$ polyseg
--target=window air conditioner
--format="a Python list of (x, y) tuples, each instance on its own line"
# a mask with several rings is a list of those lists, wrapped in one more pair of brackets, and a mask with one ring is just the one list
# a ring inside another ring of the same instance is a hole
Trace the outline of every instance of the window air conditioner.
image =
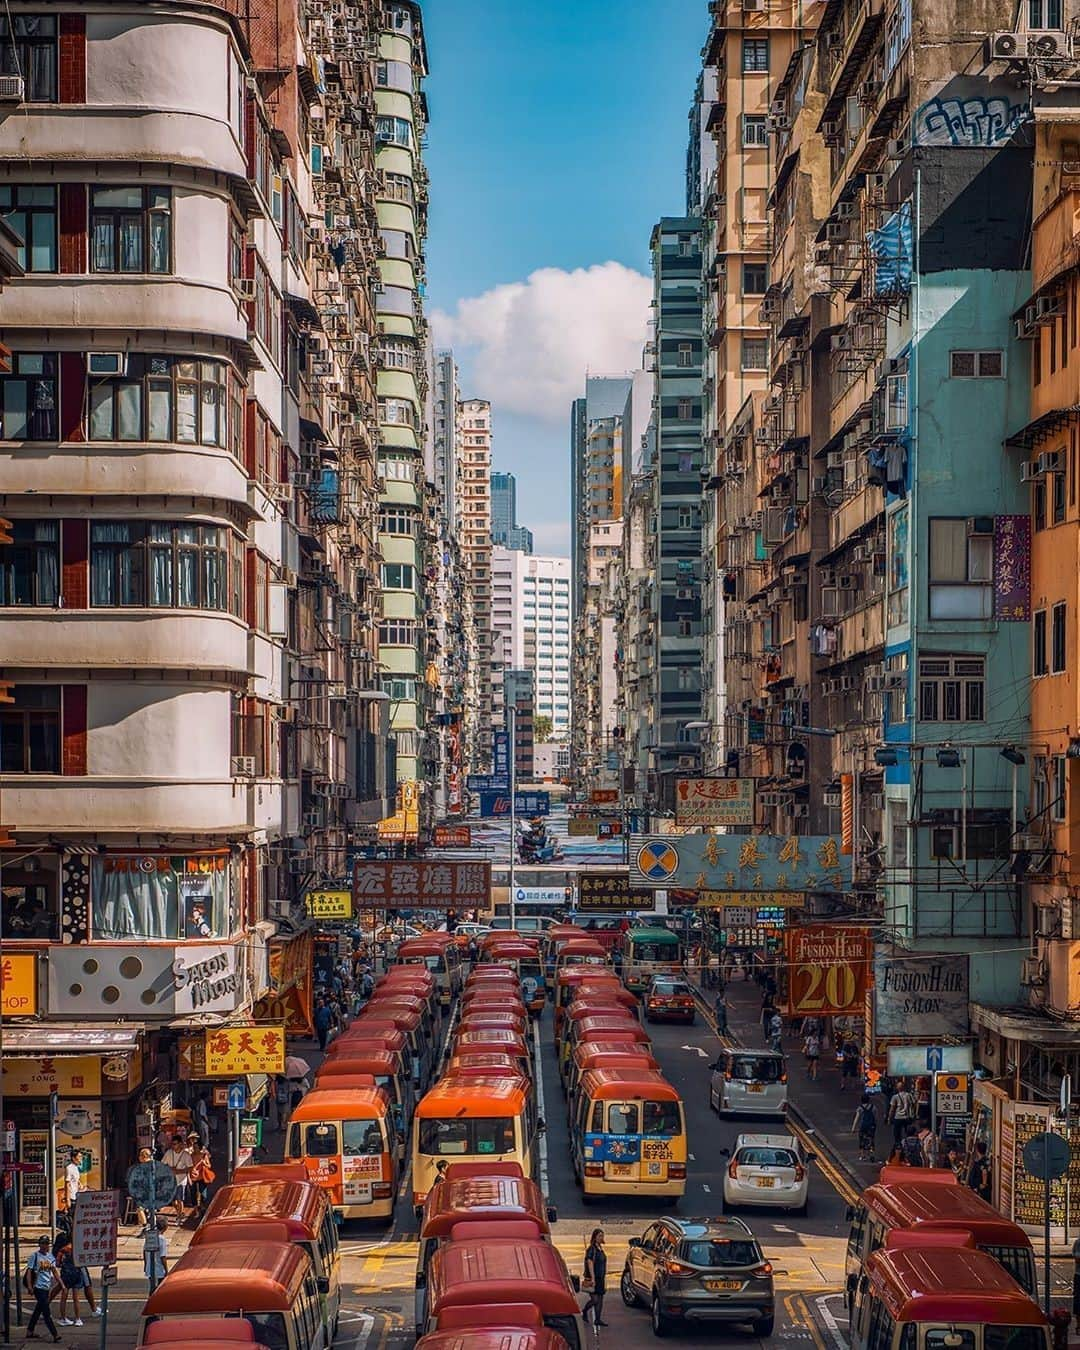
[(854, 219), (856, 215), (856, 204), (852, 201), (842, 201), (837, 204), (835, 214), (839, 220), (850, 219)]
[(1036, 468), (1039, 475), (1059, 471), (1062, 463), (1062, 456), (1060, 451), (1043, 452), (1036, 458)]
[(1040, 986), (1046, 983), (1047, 975), (1047, 969), (1046, 962), (1037, 957), (1028, 957), (1023, 960), (1021, 974), (1021, 984), (1028, 987)]
[(256, 760), (254, 756), (234, 755), (231, 759), (231, 776), (236, 777), (254, 777), (256, 770)]
[(967, 518), (966, 532), (968, 536), (992, 536), (994, 532), (994, 518), (989, 516)]
[(90, 376), (122, 376), (126, 374), (127, 366), (127, 355), (122, 352), (88, 352), (87, 357), (87, 371)]
[(253, 302), (256, 297), (256, 283), (254, 278), (233, 278), (231, 285), (237, 299), (243, 302)]
[(1068, 49), (1069, 45), (1067, 37), (1064, 31), (1052, 30), (1028, 34), (1027, 43), (1027, 55), (1033, 59), (1042, 60), (1067, 57), (1069, 53)]
[(25, 84), (23, 75), (0, 75), (0, 102), (22, 102), (25, 97)]

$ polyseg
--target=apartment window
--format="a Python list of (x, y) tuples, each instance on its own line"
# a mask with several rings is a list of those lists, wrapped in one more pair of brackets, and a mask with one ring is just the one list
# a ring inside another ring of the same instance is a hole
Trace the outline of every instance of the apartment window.
[(688, 530), (695, 527), (694, 511), (692, 507), (683, 505), (678, 508), (678, 528), (681, 530)]
[(411, 591), (415, 589), (415, 573), (414, 568), (411, 564), (395, 563), (383, 563), (381, 567), (382, 581), (382, 587), (386, 590), (404, 590)]
[(282, 331), (281, 308), (281, 298), (261, 260), (256, 257), (255, 268), (256, 293), (255, 298), (255, 332), (269, 353), (275, 365), (280, 365)]
[(406, 481), (411, 482), (415, 480), (416, 462), (412, 457), (400, 456), (388, 456), (378, 460), (377, 466), (380, 477), (387, 481)]
[(0, 546), (0, 606), (48, 606), (56, 604), (59, 594), (59, 528), (55, 521), (15, 520), (11, 530), (12, 544)]
[(743, 63), (742, 68), (745, 73), (767, 73), (769, 69), (769, 38), (744, 38), (742, 46)]
[(929, 523), (930, 558), (929, 575), (930, 618), (935, 619), (990, 619), (993, 612), (993, 519), (989, 518), (975, 520), (943, 518), (931, 519)]
[(1033, 675), (1037, 677), (1046, 675), (1049, 669), (1047, 647), (1047, 614), (1045, 610), (1035, 610), (1032, 617), (1032, 645)]
[(1031, 786), (1032, 790), (1031, 797), (1032, 819), (1038, 822), (1048, 809), (1048, 793), (1049, 789), (1048, 774), (1049, 770), (1048, 761), (1045, 756), (1034, 756), (1033, 761)]
[(381, 115), (376, 118), (375, 138), (377, 146), (393, 145), (403, 147), (407, 149), (411, 148), (412, 141), (411, 137), (412, 129), (410, 122), (403, 118), (385, 115)]
[(1061, 0), (1028, 0), (1028, 27), (1034, 29), (1049, 29), (1060, 30), (1063, 26), (1062, 16), (1063, 12)]
[(59, 774), (61, 769), (60, 750), (60, 686), (16, 685), (13, 690), (13, 703), (0, 704), (0, 773), (21, 774)]
[(693, 635), (693, 625), (691, 620), (683, 618), (678, 620), (677, 625), (677, 632), (679, 637), (689, 637)]
[(688, 368), (693, 366), (694, 362), (694, 351), (693, 344), (689, 343), (679, 343), (677, 351), (677, 363), (679, 367)]
[(378, 400), (379, 421), (387, 424), (402, 425), (416, 428), (418, 424), (418, 419), (416, 407), (410, 400), (398, 398), (382, 398)]
[(744, 295), (763, 295), (767, 288), (768, 267), (766, 263), (752, 262), (744, 262), (742, 269), (742, 290)]
[(380, 352), (382, 365), (386, 368), (410, 371), (414, 370), (416, 366), (416, 348), (414, 343), (408, 339), (404, 338), (387, 337), (382, 339)]
[(1000, 350), (952, 350), (950, 354), (950, 377), (968, 379), (976, 378), (1004, 378), (1004, 353)]
[(677, 418), (681, 421), (687, 421), (692, 419), (693, 413), (693, 404), (691, 398), (679, 398), (677, 405)]
[(91, 270), (95, 272), (168, 274), (172, 271), (171, 248), (171, 189), (162, 187), (107, 187), (91, 189), (90, 250)]
[(56, 360), (52, 354), (14, 354), (10, 361), (11, 373), (0, 375), (0, 439), (11, 441), (56, 441), (58, 437)]
[(1051, 517), (1053, 525), (1064, 522), (1066, 515), (1066, 477), (1064, 473), (1054, 473), (1049, 476), (1050, 485)]
[(766, 147), (768, 143), (767, 118), (763, 115), (744, 114), (742, 120), (742, 144), (744, 148), (759, 147)]
[(230, 532), (222, 527), (176, 522), (92, 522), (90, 529), (90, 604), (95, 607), (171, 607), (239, 612), (240, 589), (235, 575), (241, 564), (239, 545), (233, 542), (230, 563)]
[(768, 340), (764, 338), (743, 336), (741, 343), (741, 367), (743, 371), (756, 370), (766, 370), (768, 365)]
[(415, 621), (403, 619), (383, 620), (379, 626), (379, 640), (381, 645), (406, 646), (415, 646), (417, 639), (417, 626)]
[(680, 234), (678, 237), (678, 249), (679, 255), (685, 257), (692, 256), (694, 251), (693, 240), (693, 236), (688, 234)]
[(382, 183), (382, 193), (387, 199), (404, 203), (410, 206), (414, 206), (414, 187), (413, 180), (406, 174), (388, 172), (383, 174)]
[(886, 413), (885, 430), (890, 431), (905, 430), (908, 422), (908, 374), (888, 376), (886, 383)]
[(410, 536), (416, 534), (417, 513), (402, 507), (391, 507), (382, 509), (380, 513), (379, 528), (380, 532), (393, 535), (406, 535)]
[(415, 701), (417, 696), (417, 681), (415, 677), (409, 676), (384, 677), (382, 684), (382, 688), (392, 702)]
[(981, 657), (939, 656), (921, 658), (919, 662), (919, 718), (925, 722), (978, 722), (984, 720), (986, 695), (985, 680), (985, 659)]
[(0, 186), (0, 213), (9, 227), (22, 238), (23, 243), (16, 251), (17, 259), (27, 273), (48, 273), (57, 271), (57, 200), (55, 187), (42, 185), (22, 185), (18, 186)]
[(1065, 756), (1055, 756), (1051, 758), (1050, 805), (1050, 819), (1058, 824), (1066, 821), (1067, 794), (1067, 760)]
[(1036, 531), (1045, 530), (1047, 522), (1047, 510), (1045, 481), (1041, 480), (1035, 483), (1032, 492), (1033, 526)]
[[(241, 439), (242, 402), (237, 396), (238, 381), (230, 380), (228, 369), (222, 362), (179, 360), (167, 356), (129, 356), (125, 376), (91, 381), (89, 395), (89, 438), (94, 441), (125, 441), (174, 442), (224, 446), (238, 453)], [(237, 422), (230, 435), (229, 416)]]
[(25, 97), (28, 102), (58, 102), (57, 77), (58, 59), (57, 20), (55, 16), (19, 14), (13, 16), (0, 17), (0, 74), (21, 75), (26, 83)]
[(1060, 602), (1053, 605), (1051, 612), (1050, 658), (1050, 674), (1064, 673), (1066, 667), (1066, 617), (1067, 607), (1065, 602)]

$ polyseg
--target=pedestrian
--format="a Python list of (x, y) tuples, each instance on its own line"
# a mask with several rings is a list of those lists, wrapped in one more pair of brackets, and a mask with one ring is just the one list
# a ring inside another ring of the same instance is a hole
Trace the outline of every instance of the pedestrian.
[(210, 1151), (198, 1136), (191, 1136), (188, 1141), (192, 1151), (192, 1166), (190, 1174), (190, 1182), (193, 1189), (192, 1201), (196, 1211), (201, 1210), (207, 1199), (209, 1187), (217, 1178), (212, 1166)]
[(874, 1156), (877, 1116), (870, 1095), (864, 1092), (862, 1099), (857, 1109), (853, 1120), (852, 1131), (858, 1133), (859, 1161), (874, 1162)]
[(775, 1007), (771, 996), (766, 995), (762, 1002), (761, 1016), (762, 1032), (764, 1037), (767, 1038), (769, 1034), (770, 1023), (775, 1012)]
[(50, 1237), (42, 1234), (38, 1242), (38, 1248), (29, 1258), (24, 1274), (24, 1282), (28, 1292), (33, 1295), (35, 1306), (27, 1326), (26, 1339), (35, 1339), (35, 1329), (40, 1317), (52, 1337), (54, 1343), (59, 1343), (62, 1339), (52, 1318), (49, 1305), (54, 1288), (59, 1281), (58, 1264), (50, 1249)]
[(298, 1080), (294, 1079), (290, 1079), (289, 1113), (295, 1110), (302, 1100), (306, 1093), (310, 1088), (310, 1084), (309, 1080), (306, 1076)]
[(847, 1083), (855, 1081), (858, 1075), (861, 1056), (859, 1046), (853, 1038), (848, 1038), (844, 1043), (841, 1049), (841, 1076), (840, 1091), (845, 1090)]
[(917, 1136), (921, 1145), (923, 1157), (923, 1165), (930, 1168), (937, 1167), (938, 1140), (925, 1121), (917, 1132)]
[(906, 1126), (906, 1131), (900, 1145), (900, 1153), (899, 1160), (901, 1164), (914, 1167), (921, 1167), (925, 1166), (922, 1140), (920, 1140), (916, 1125), (911, 1123)]
[[(148, 1217), (144, 1208), (136, 1202), (136, 1213), (140, 1231), (139, 1236), (145, 1236), (148, 1224)], [(153, 1152), (148, 1146), (138, 1149), (137, 1160), (139, 1164), (146, 1164), (153, 1161)]]
[(949, 1144), (946, 1153), (944, 1165), (948, 1167), (960, 1181), (963, 1171), (963, 1164), (956, 1144)]
[(816, 1081), (818, 1076), (818, 1069), (821, 1047), (821, 1041), (818, 1032), (814, 1031), (806, 1036), (804, 1044), (804, 1053), (806, 1058), (808, 1075), (810, 1079)]
[(441, 1159), (436, 1163), (435, 1174), (432, 1183), (433, 1187), (445, 1180), (449, 1165), (447, 1159)]
[(325, 1052), (332, 1023), (332, 1012), (325, 999), (320, 996), (317, 1000), (313, 1018), (320, 1051)]
[(889, 1102), (887, 1118), (892, 1124), (894, 1147), (900, 1147), (907, 1134), (908, 1127), (914, 1123), (917, 1106), (915, 1096), (906, 1085), (906, 1080), (898, 1079), (896, 1089)]
[(208, 1095), (203, 1091), (199, 1095), (195, 1105), (193, 1115), (198, 1134), (201, 1140), (209, 1142), (211, 1134), (212, 1125), (209, 1113)]
[(149, 1282), (151, 1294), (155, 1289), (168, 1272), (168, 1241), (166, 1235), (169, 1225), (168, 1218), (163, 1215), (158, 1217), (155, 1230), (144, 1241), (144, 1273)]
[(585, 1253), (583, 1286), (589, 1295), (582, 1311), (583, 1320), (587, 1323), (590, 1309), (594, 1315), (592, 1320), (594, 1328), (609, 1326), (602, 1318), (603, 1306), (606, 1289), (607, 1258), (604, 1248), (604, 1234), (602, 1228), (595, 1228), (592, 1233)]
[(728, 1009), (722, 988), (717, 994), (714, 1003), (714, 1010), (717, 1033), (722, 1036), (728, 1035)]
[(980, 1141), (975, 1144), (975, 1155), (968, 1172), (967, 1186), (988, 1203), (992, 1203), (992, 1177), (991, 1166), (987, 1153), (987, 1146), (985, 1142)]
[(71, 1153), (65, 1171), (65, 1187), (66, 1207), (73, 1216), (77, 1196), (81, 1187), (81, 1173), (82, 1151), (74, 1148)]
[(184, 1218), (184, 1210), (193, 1159), (191, 1151), (180, 1134), (175, 1134), (172, 1139), (170, 1147), (161, 1159), (172, 1171), (176, 1187), (174, 1198), (178, 1221)]
[(283, 1131), (287, 1123), (289, 1111), (290, 1083), (283, 1075), (277, 1075), (275, 1079), (273, 1096), (277, 1122), (274, 1128)]
[[(83, 1326), (83, 1320), (80, 1316), (79, 1303), (79, 1292), (84, 1291), (91, 1313), (95, 1316), (101, 1316), (101, 1311), (98, 1307), (94, 1298), (90, 1276), (86, 1268), (75, 1265), (72, 1244), (68, 1242), (62, 1246), (57, 1256), (58, 1270), (60, 1281), (59, 1324), (70, 1326)], [(67, 1303), (69, 1292), (72, 1298), (73, 1318), (67, 1318)]]

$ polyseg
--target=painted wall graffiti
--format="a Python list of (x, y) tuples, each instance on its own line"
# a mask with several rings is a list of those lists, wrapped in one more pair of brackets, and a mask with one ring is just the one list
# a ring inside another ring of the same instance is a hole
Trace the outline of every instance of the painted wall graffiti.
[(1019, 127), (1031, 119), (1030, 106), (1005, 94), (955, 95), (944, 92), (922, 104), (916, 113), (913, 126), (913, 144), (925, 146), (953, 146), (969, 148), (991, 148), (1008, 142)]

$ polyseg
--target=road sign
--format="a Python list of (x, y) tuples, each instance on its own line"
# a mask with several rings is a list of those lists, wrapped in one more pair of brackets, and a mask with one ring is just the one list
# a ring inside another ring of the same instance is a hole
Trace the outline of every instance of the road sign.
[(129, 1193), (141, 1207), (147, 1210), (155, 1210), (171, 1202), (176, 1192), (176, 1181), (171, 1169), (160, 1160), (136, 1164), (129, 1169), (126, 1180), (126, 1186)]
[(1028, 1174), (1042, 1180), (1056, 1180), (1063, 1176), (1069, 1168), (1070, 1152), (1068, 1141), (1059, 1134), (1048, 1132), (1041, 1132), (1032, 1136), (1023, 1147), (1023, 1159), (1024, 1167)]
[(936, 1109), (938, 1116), (966, 1115), (969, 1111), (968, 1086), (969, 1080), (967, 1074), (937, 1073), (935, 1077)]
[(227, 1097), (227, 1108), (231, 1111), (244, 1111), (247, 1106), (247, 1088), (245, 1083), (237, 1082), (229, 1085)]
[(888, 1046), (888, 1072), (893, 1077), (918, 1076), (935, 1072), (958, 1073), (971, 1073), (973, 1066), (972, 1048), (970, 1044), (955, 1046), (925, 1045)]
[(118, 1280), (118, 1268), (114, 1263), (101, 1268), (101, 1282), (103, 1286), (110, 1286), (116, 1284)]
[(72, 1234), (73, 1261), (76, 1266), (105, 1266), (117, 1260), (117, 1234), (119, 1219), (119, 1191), (115, 1190), (80, 1191), (76, 1197)]

